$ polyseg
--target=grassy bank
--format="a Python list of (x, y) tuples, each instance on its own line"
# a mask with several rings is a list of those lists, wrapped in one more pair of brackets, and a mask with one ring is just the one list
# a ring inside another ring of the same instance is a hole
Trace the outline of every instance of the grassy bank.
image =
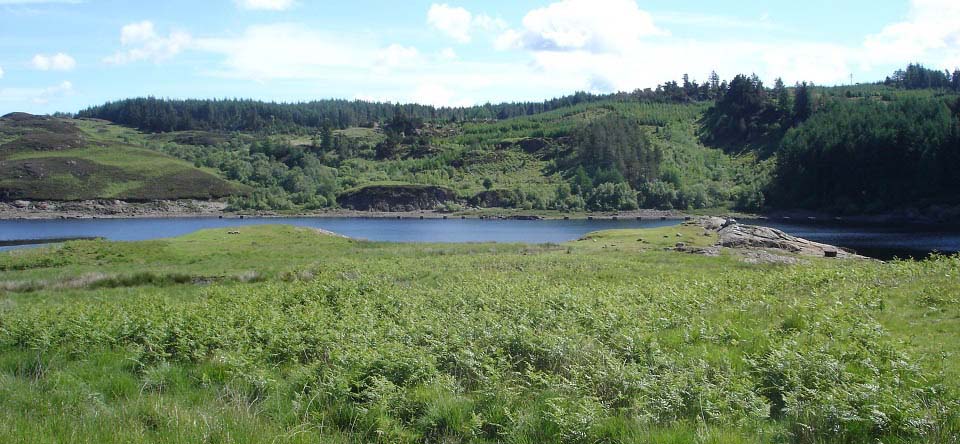
[(564, 245), (415, 245), (359, 242), (292, 227), (268, 226), (201, 232), (175, 239), (133, 243), (88, 241), (0, 255), (0, 442), (677, 442), (956, 442), (960, 428), (956, 357), (959, 347), (960, 258), (888, 263), (810, 259), (797, 266), (749, 265), (732, 256), (707, 257), (663, 251), (678, 241), (701, 246), (713, 241), (694, 226), (603, 232)]

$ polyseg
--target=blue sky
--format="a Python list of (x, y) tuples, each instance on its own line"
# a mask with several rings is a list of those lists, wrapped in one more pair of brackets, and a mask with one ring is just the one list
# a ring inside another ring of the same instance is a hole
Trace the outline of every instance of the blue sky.
[(648, 87), (688, 74), (701, 81), (714, 69), (724, 78), (753, 71), (769, 82), (780, 75), (789, 83), (804, 80), (827, 84), (877, 80), (907, 62), (918, 61), (932, 67), (952, 69), (960, 64), (960, 0), (942, 0), (738, 2), (637, 0), (447, 1), (176, 0), (159, 2), (80, 0), (0, 0), (0, 114), (12, 111), (36, 112), (73, 111), (109, 100), (146, 95), (180, 98), (239, 97), (283, 101), (341, 98), (456, 105), (517, 100), (537, 100), (584, 90), (603, 92)]

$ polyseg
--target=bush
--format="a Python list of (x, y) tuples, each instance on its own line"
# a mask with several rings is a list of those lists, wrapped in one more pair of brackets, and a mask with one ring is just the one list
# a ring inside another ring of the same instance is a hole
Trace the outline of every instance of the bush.
[(587, 202), (587, 206), (590, 210), (601, 211), (634, 210), (638, 208), (637, 196), (635, 191), (626, 183), (615, 183), (606, 182), (596, 187)]
[(639, 194), (639, 204), (644, 208), (652, 208), (666, 210), (673, 209), (679, 197), (679, 193), (673, 185), (667, 182), (661, 181), (646, 182), (640, 187)]

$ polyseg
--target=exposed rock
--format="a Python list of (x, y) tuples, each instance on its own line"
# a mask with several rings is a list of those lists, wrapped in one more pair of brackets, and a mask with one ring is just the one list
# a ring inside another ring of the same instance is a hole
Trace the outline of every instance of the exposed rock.
[(716, 217), (705, 217), (700, 220), (700, 225), (707, 230), (714, 231), (721, 229), (726, 221), (724, 218)]
[(540, 220), (544, 219), (540, 216), (536, 215), (510, 215), (512, 216), (507, 216), (506, 219), (511, 220)]
[[(703, 217), (692, 223), (704, 228), (704, 236), (709, 236), (715, 233), (719, 236), (718, 242), (713, 246), (705, 249), (677, 246), (676, 251), (700, 254), (718, 255), (723, 248), (736, 250), (735, 252), (744, 262), (757, 264), (765, 263), (795, 264), (801, 262), (796, 256), (851, 258), (867, 258), (835, 246), (815, 242), (790, 235), (779, 230), (767, 227), (739, 224), (735, 220), (716, 217)], [(792, 254), (782, 255), (770, 250), (776, 250)]]
[(443, 187), (424, 185), (372, 185), (348, 191), (340, 195), (337, 200), (340, 205), (346, 208), (363, 211), (404, 211), (433, 210), (445, 202), (458, 200), (456, 194), (453, 190)]
[(54, 201), (21, 201), (0, 202), (0, 219), (24, 218), (28, 219), (108, 217), (167, 217), (190, 216), (213, 216), (222, 214), (228, 204), (222, 201), (176, 200), (133, 202), (114, 200)]
[(843, 258), (862, 257), (834, 246), (815, 242), (789, 235), (779, 230), (767, 227), (737, 224), (733, 224), (722, 228), (718, 231), (720, 238), (718, 245), (729, 248), (749, 249), (753, 248), (781, 250), (799, 255), (825, 257), (827, 252), (836, 252), (836, 257)]
[(719, 256), (721, 251), (721, 247), (717, 246), (703, 247), (698, 247), (688, 246), (679, 242), (676, 247), (672, 249), (674, 251), (692, 254), (695, 254), (713, 257)]

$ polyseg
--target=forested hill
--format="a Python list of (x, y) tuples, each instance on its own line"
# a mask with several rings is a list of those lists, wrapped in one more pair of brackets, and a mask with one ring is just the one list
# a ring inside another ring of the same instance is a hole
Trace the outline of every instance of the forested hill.
[(149, 132), (140, 144), (219, 171), (227, 178), (253, 187), (254, 193), (231, 201), (236, 209), (297, 209), (336, 206), (342, 193), (356, 194), (367, 186), (443, 186), (451, 200), (437, 203), (450, 210), (468, 205), (547, 210), (623, 210), (639, 207), (670, 209), (724, 208), (752, 211), (804, 208), (852, 214), (888, 211), (907, 207), (934, 208), (960, 218), (960, 132), (960, 74), (912, 65), (875, 84), (823, 87), (806, 83), (765, 85), (757, 76), (739, 75), (727, 82), (712, 74), (702, 85), (685, 76), (683, 82), (667, 82), (653, 89), (606, 95), (580, 93), (539, 103), (519, 103), (453, 108), (332, 100), (293, 104), (268, 103), (246, 100), (171, 100), (144, 98), (109, 103), (82, 111), (78, 117), (103, 119)]
[(583, 92), (542, 102), (506, 103), (454, 108), (423, 105), (340, 100), (323, 100), (300, 103), (280, 103), (233, 99), (215, 100), (178, 100), (158, 99), (154, 97), (127, 99), (85, 109), (77, 116), (102, 119), (152, 132), (200, 130), (253, 131), (287, 131), (305, 128), (330, 127), (340, 129), (352, 127), (369, 127), (400, 114), (418, 119), (452, 121), (505, 119), (518, 116), (531, 115), (579, 104), (627, 97), (623, 94), (599, 95)]
[(369, 127), (392, 118), (398, 114), (423, 120), (454, 122), (500, 120), (533, 115), (586, 103), (617, 101), (637, 101), (681, 103), (710, 100), (718, 97), (725, 82), (721, 83), (716, 73), (711, 73), (709, 80), (701, 85), (685, 76), (682, 84), (673, 81), (664, 83), (656, 88), (609, 94), (594, 94), (583, 92), (539, 102), (522, 102), (489, 104), (467, 107), (439, 107), (415, 104), (397, 104), (356, 100), (323, 100), (299, 103), (281, 103), (234, 99), (212, 100), (175, 100), (150, 97), (126, 99), (88, 108), (79, 112), (77, 117), (102, 119), (150, 132), (162, 132), (200, 130), (239, 131), (290, 131), (299, 129), (328, 127), (338, 129), (353, 127)]

